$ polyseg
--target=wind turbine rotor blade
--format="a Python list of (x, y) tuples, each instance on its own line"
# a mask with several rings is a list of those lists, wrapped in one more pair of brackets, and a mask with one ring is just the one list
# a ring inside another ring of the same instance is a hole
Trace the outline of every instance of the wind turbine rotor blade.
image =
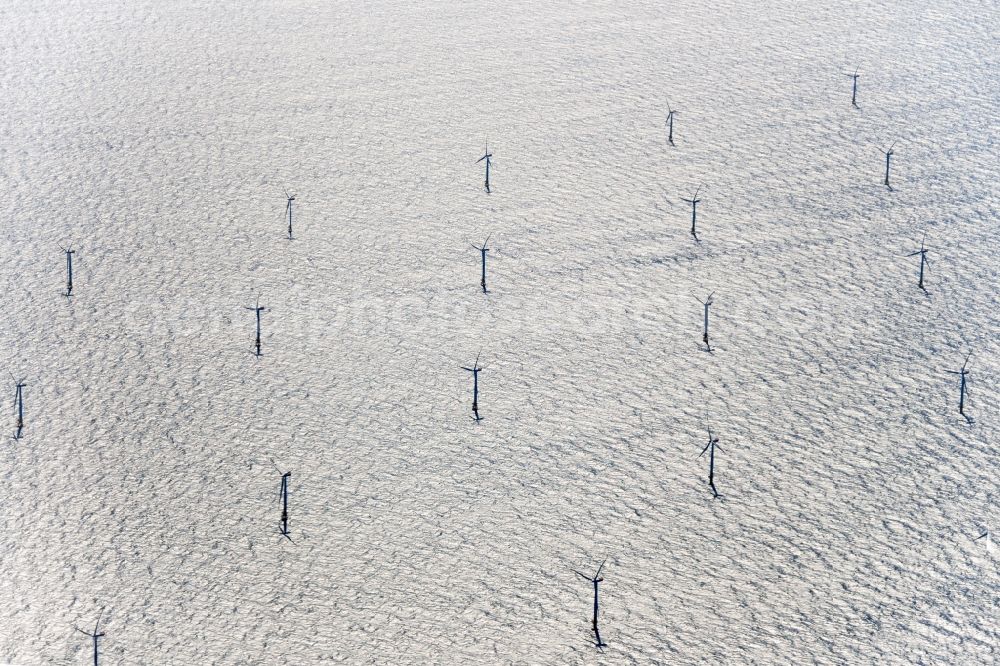
[(595, 579), (599, 578), (601, 572), (606, 562), (606, 557), (602, 562), (594, 576), (594, 580)]

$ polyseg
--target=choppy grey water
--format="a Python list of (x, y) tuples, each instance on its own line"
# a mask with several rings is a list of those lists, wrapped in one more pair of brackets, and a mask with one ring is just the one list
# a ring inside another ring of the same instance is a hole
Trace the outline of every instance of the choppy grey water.
[[(102, 612), (101, 664), (510, 663), (989, 663), (997, 659), (1000, 582), (978, 533), (997, 526), (998, 300), (999, 11), (993, 2), (622, 3), (14, 2), (0, 6), (1, 358), (5, 377), (26, 378), (24, 436), (0, 446), (0, 662), (80, 665), (93, 659), (88, 631)], [(572, 569), (591, 571), (606, 557), (601, 610), (602, 654), (590, 642), (591, 589)], [(709, 424), (720, 439), (713, 501), (701, 452)], [(278, 535), (280, 471), (290, 470), (290, 542)], [(957, 370), (970, 352), (970, 424), (957, 413)], [(481, 424), (471, 420), (468, 366), (481, 350)], [(481, 294), (476, 249), (490, 233), (490, 294)], [(701, 348), (701, 299), (714, 291), (710, 354)], [(690, 238), (687, 198), (700, 185), (699, 244)], [(487, 138), (494, 157), (491, 194), (483, 192), (480, 156)], [(253, 357), (253, 303), (261, 294), (263, 357)], [(73, 298), (64, 298), (64, 247), (76, 249)], [(926, 295), (915, 286), (923, 234), (930, 249)], [(295, 240), (286, 240), (284, 187), (295, 194)], [(895, 141), (891, 193), (882, 185), (883, 149)], [(678, 110), (674, 148), (665, 143), (666, 105)], [(850, 108), (850, 72), (860, 66), (859, 109)]]

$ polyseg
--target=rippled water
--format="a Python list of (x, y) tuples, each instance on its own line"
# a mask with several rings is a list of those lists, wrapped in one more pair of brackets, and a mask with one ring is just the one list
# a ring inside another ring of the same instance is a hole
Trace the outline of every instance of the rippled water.
[[(512, 663), (989, 663), (997, 658), (998, 569), (975, 536), (997, 526), (998, 296), (999, 11), (993, 3), (644, 3), (345, 3), (17, 2), (0, 7), (0, 222), (2, 229), (0, 358), (5, 371), (26, 379), (24, 436), (1, 447), (0, 662), (81, 665), (92, 658), (89, 631), (102, 611), (101, 664)], [(591, 588), (572, 569), (591, 571), (606, 557), (601, 610), (602, 655), (590, 643)], [(957, 370), (970, 351), (971, 424), (957, 414)], [(278, 535), (280, 473), (291, 470), (290, 541)], [(713, 501), (701, 452), (710, 425), (720, 439)], [(471, 420), (469, 366), (481, 349), (481, 424)], [(925, 233), (931, 253), (926, 295), (917, 288), (915, 251)], [(477, 245), (490, 233), (489, 295), (480, 293)], [(494, 155), (493, 193), (482, 192), (480, 157), (487, 137)], [(713, 292), (710, 354), (701, 349), (701, 299)], [(253, 357), (253, 301), (261, 294), (264, 357)], [(699, 244), (690, 239), (687, 197), (700, 185)], [(73, 299), (63, 297), (66, 246), (76, 249)], [(882, 187), (883, 149), (895, 140), (892, 193)], [(295, 240), (286, 240), (284, 187), (295, 194)], [(674, 148), (665, 143), (666, 104), (678, 109)], [(850, 71), (860, 66), (859, 111), (850, 108)]]

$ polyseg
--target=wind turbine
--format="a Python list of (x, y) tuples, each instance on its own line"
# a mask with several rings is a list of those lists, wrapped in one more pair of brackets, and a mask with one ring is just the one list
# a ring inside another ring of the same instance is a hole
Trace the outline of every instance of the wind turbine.
[(284, 191), (286, 198), (286, 211), (288, 223), (288, 237), (290, 241), (293, 237), (293, 229), (292, 225), (293, 217), (293, 202), (295, 199), (295, 195), (289, 195), (286, 188)]
[(859, 74), (858, 73), (859, 68), (857, 68), (853, 74), (847, 74), (845, 75), (853, 79), (852, 95), (852, 99), (851, 103), (854, 108), (860, 108), (856, 102), (856, 97)]
[(673, 135), (674, 118), (677, 112), (670, 107), (668, 102), (668, 114), (666, 120), (666, 124), (668, 128), (668, 141), (671, 146), (674, 146)]
[(893, 189), (890, 184), (889, 176), (890, 172), (890, 161), (893, 154), (893, 149), (896, 142), (892, 143), (888, 150), (882, 150), (880, 147), (879, 150), (884, 154), (886, 158), (886, 163), (884, 184), (891, 192)]
[(967, 377), (970, 372), (966, 369), (969, 358), (971, 357), (971, 352), (966, 358), (960, 371), (947, 371), (948, 373), (953, 374), (960, 375), (960, 391), (959, 412), (965, 417), (964, 408), (965, 398), (967, 391)]
[(281, 477), (281, 485), (280, 492), (282, 503), (281, 524), (280, 533), (291, 541), (288, 526), (288, 488), (291, 472), (284, 472)]
[(481, 247), (473, 244), (474, 248), (480, 251), (481, 255), (481, 265), (482, 269), (481, 278), (481, 286), (484, 294), (488, 293), (486, 283), (486, 257), (489, 250), (487, 246), (489, 240), (492, 234), (489, 234)]
[(681, 200), (692, 205), (692, 217), (691, 234), (697, 242), (698, 239), (696, 231), (696, 207), (699, 202), (698, 195), (701, 186), (699, 185), (691, 199), (686, 199), (682, 198)]
[(68, 298), (72, 295), (73, 283), (72, 255), (76, 252), (71, 247), (68, 249), (63, 249), (66, 255), (67, 267), (67, 290), (65, 296)]
[(104, 610), (102, 609), (93, 632), (87, 632), (81, 629), (77, 628), (77, 631), (91, 637), (93, 640), (93, 660), (94, 666), (98, 666), (99, 654), (98, 642), (99, 638), (104, 637), (105, 633), (98, 631), (100, 620)]
[(474, 381), (473, 390), (473, 400), (472, 409), (475, 421), (479, 422), (481, 419), (478, 409), (478, 373), (483, 369), (478, 364), (478, 362), (481, 352), (477, 354), (476, 360), (472, 368), (462, 366), (462, 369), (472, 372)]
[(929, 261), (926, 256), (928, 251), (925, 247), (926, 232), (921, 242), (921, 249), (906, 255), (907, 257), (920, 255), (920, 262), (918, 287), (926, 292), (923, 282), (924, 279), (925, 265), (929, 266)]
[(992, 559), (991, 546), (991, 540), (990, 533), (988, 529), (984, 529), (983, 533), (979, 536), (974, 539), (974, 541), (978, 541), (985, 538), (985, 548), (988, 558)]
[(709, 310), (710, 306), (713, 302), (714, 291), (703, 301), (695, 295), (696, 300), (703, 304), (704, 308), (704, 318), (703, 337), (703, 341), (706, 346), (706, 351), (712, 352), (709, 341)]
[(709, 441), (708, 442), (699, 456), (699, 458), (703, 456), (706, 451), (709, 451), (710, 458), (709, 477), (709, 484), (713, 493), (714, 498), (718, 498), (719, 494), (714, 483), (714, 458), (716, 449), (722, 450), (720, 446), (718, 446), (718, 438), (713, 436), (711, 428), (708, 428)]
[(254, 307), (244, 307), (246, 309), (255, 311), (256, 319), (256, 336), (255, 340), (256, 356), (261, 357), (261, 312), (265, 310), (266, 308), (259, 306), (259, 295), (258, 293), (256, 304)]
[(485, 159), (485, 190), (489, 193), (491, 192), (490, 183), (490, 170), (492, 155), (489, 151), (488, 146), (488, 141), (487, 139), (485, 153), (476, 163), (482, 162)]
[(598, 624), (599, 602), (599, 590), (598, 586), (604, 579), (600, 577), (601, 572), (606, 561), (606, 558), (592, 577), (588, 576), (577, 570), (573, 571), (578, 575), (593, 584), (594, 594), (592, 625), (592, 629), (595, 635), (595, 643), (597, 648), (601, 649), (608, 645), (602, 641), (599, 631)]
[(15, 378), (16, 388), (14, 401), (16, 409), (16, 418), (14, 439), (18, 440), (21, 438), (24, 425), (23, 414), (23, 389), (26, 385), (23, 379), (17, 380)]

